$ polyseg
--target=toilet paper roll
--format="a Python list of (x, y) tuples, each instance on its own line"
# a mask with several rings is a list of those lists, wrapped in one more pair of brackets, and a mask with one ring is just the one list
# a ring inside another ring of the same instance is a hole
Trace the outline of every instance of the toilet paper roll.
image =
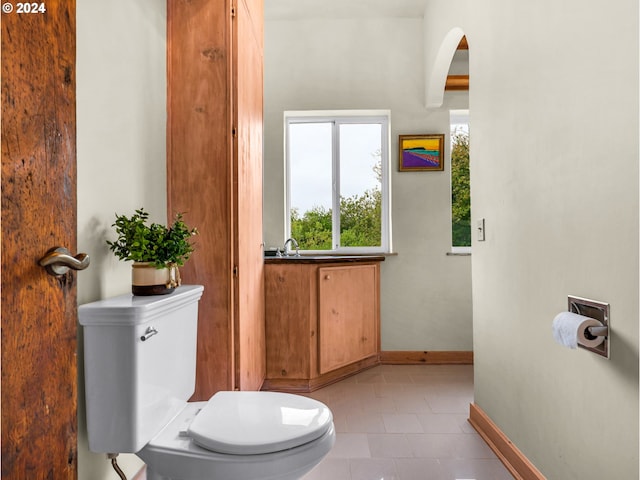
[(585, 334), (586, 327), (595, 326), (604, 326), (601, 322), (593, 318), (584, 316), (571, 312), (561, 312), (554, 318), (552, 327), (554, 339), (561, 345), (574, 349), (580, 344), (584, 346), (593, 348), (601, 344), (604, 340), (604, 336), (598, 337), (591, 339), (587, 338)]

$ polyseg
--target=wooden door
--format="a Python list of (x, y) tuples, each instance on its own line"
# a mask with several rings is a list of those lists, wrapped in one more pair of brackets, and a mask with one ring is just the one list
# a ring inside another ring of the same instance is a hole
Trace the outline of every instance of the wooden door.
[(262, 215), (263, 83), (263, 0), (237, 0), (236, 12), (233, 18), (234, 44), (233, 48), (234, 56), (235, 122), (237, 133), (234, 137), (234, 152), (236, 159), (234, 174), (235, 233), (234, 263), (237, 267), (234, 301), (235, 313), (234, 319), (235, 387), (244, 390), (260, 390), (265, 377), (266, 367), (263, 241)]
[(7, 13), (3, 7), (1, 51), (2, 75), (2, 112), (1, 303), (2, 334), (1, 338), (2, 384), (1, 392), (2, 480), (75, 479), (77, 474), (77, 437), (76, 298), (75, 271), (55, 279), (36, 263), (51, 246), (65, 246), (75, 253), (76, 243), (75, 33), (75, 0), (46, 0), (46, 13)]
[(319, 300), (319, 373), (323, 374), (376, 354), (378, 347), (378, 267), (373, 265), (318, 268)]

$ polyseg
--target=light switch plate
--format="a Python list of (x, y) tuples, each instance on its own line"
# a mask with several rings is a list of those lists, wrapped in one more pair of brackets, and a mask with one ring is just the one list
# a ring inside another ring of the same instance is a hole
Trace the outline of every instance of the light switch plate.
[(484, 218), (477, 221), (477, 240), (480, 241), (485, 241), (485, 220)]

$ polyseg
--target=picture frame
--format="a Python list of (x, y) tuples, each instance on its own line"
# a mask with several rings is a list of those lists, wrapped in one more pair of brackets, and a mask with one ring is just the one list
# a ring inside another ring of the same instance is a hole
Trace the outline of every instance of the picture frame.
[(421, 134), (419, 135), (399, 135), (399, 171), (444, 171), (444, 134)]

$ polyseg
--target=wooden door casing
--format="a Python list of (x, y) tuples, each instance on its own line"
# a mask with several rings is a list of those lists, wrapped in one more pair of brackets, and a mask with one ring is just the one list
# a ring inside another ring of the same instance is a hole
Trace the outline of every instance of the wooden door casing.
[(36, 262), (53, 246), (64, 246), (75, 252), (76, 238), (75, 0), (47, 0), (45, 13), (20, 14), (16, 12), (2, 14), (2, 166), (1, 271), (2, 371), (1, 405), (2, 427), (2, 479), (74, 479), (77, 475), (77, 457), (76, 272), (71, 272), (57, 278), (48, 275)]

